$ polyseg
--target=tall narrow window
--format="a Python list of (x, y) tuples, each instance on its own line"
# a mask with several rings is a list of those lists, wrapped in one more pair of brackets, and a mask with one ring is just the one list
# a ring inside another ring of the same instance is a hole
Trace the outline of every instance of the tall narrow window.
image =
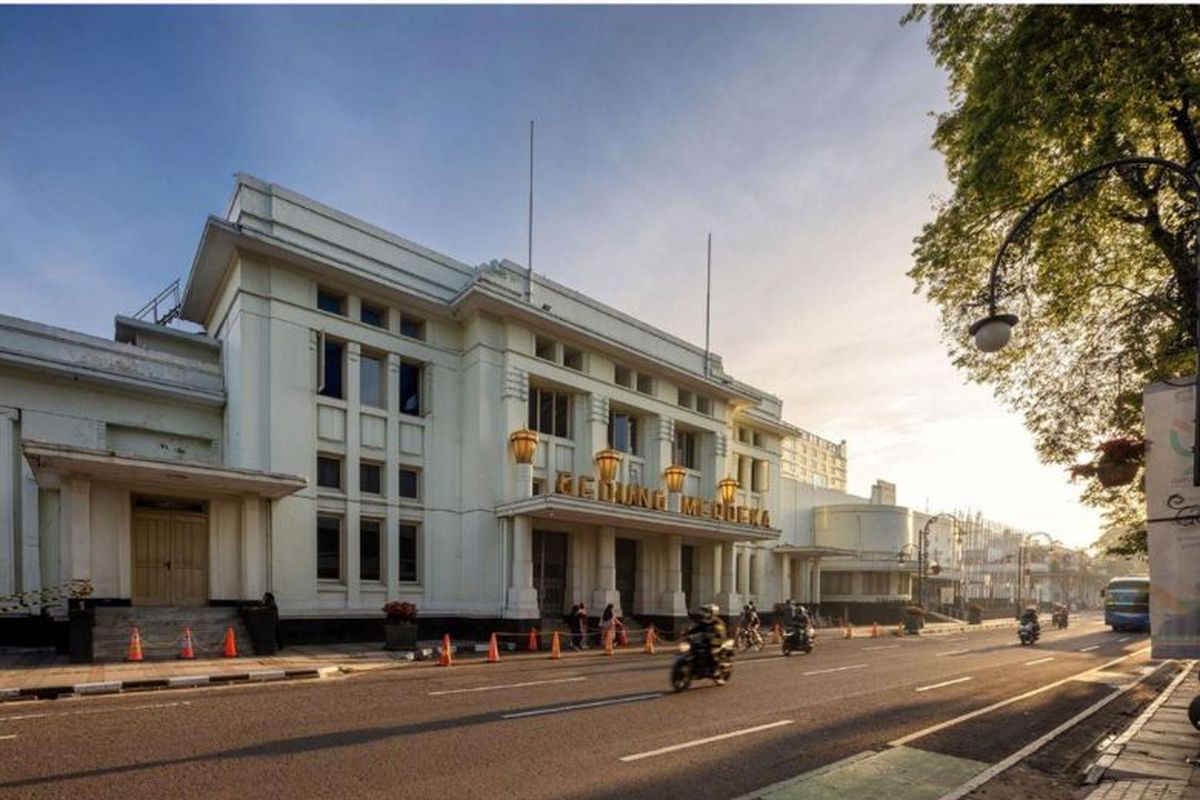
[(361, 519), (360, 524), (360, 534), (359, 538), (360, 552), (360, 580), (367, 581), (379, 581), (381, 577), (381, 563), (380, 558), (381, 546), (381, 523), (377, 520)]
[(624, 413), (612, 412), (610, 416), (608, 432), (608, 443), (610, 447), (616, 450), (634, 455), (640, 455), (638, 423), (638, 418), (629, 414)]
[(400, 523), (399, 530), (398, 553), (398, 578), (400, 582), (416, 582), (418, 578), (418, 548), (419, 526), (415, 523)]
[(673, 455), (675, 464), (690, 469), (697, 469), (697, 437), (695, 432), (676, 429)]
[(571, 394), (551, 391), (530, 386), (528, 402), (528, 424), (530, 429), (543, 433), (564, 438), (571, 438)]
[(360, 403), (365, 406), (380, 408), (386, 407), (383, 388), (383, 372), (384, 368), (382, 358), (364, 353), (360, 357)]
[(360, 474), (359, 489), (361, 493), (368, 494), (378, 495), (382, 494), (382, 467), (379, 463), (364, 462), (360, 462)]
[(416, 469), (401, 467), (399, 471), (399, 496), (404, 499), (420, 499), (419, 473)]
[(322, 515), (317, 517), (317, 578), (323, 580), (341, 580), (341, 518), (336, 516), (328, 516)]
[(323, 380), (320, 395), (339, 399), (344, 397), (343, 377), (344, 371), (344, 347), (342, 343), (325, 339), (323, 351)]
[(342, 462), (340, 458), (329, 456), (317, 456), (317, 487), (341, 490), (342, 486)]
[(399, 400), (399, 409), (401, 413), (416, 416), (421, 416), (423, 409), (421, 393), (422, 373), (422, 366), (416, 362), (402, 361), (400, 365), (399, 386), (400, 393)]

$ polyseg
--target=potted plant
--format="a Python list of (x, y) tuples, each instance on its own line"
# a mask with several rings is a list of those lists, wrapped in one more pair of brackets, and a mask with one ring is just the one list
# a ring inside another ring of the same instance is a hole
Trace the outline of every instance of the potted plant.
[(1098, 455), (1092, 462), (1073, 465), (1070, 470), (1072, 478), (1087, 478), (1094, 477), (1104, 486), (1110, 488), (1130, 484), (1135, 478), (1139, 468), (1144, 461), (1147, 443), (1144, 438), (1120, 437), (1105, 441), (1096, 448)]
[(923, 625), (924, 609), (918, 605), (914, 605), (906, 608), (904, 614), (904, 618), (905, 632), (909, 634), (919, 634), (919, 630)]
[(982, 623), (982, 613), (983, 609), (980, 604), (973, 602), (967, 605), (968, 619), (968, 624), (976, 625)]
[(417, 644), (417, 625), (415, 621), (417, 613), (417, 605), (406, 601), (390, 601), (382, 609), (386, 616), (385, 625), (385, 649), (391, 651), (415, 651)]

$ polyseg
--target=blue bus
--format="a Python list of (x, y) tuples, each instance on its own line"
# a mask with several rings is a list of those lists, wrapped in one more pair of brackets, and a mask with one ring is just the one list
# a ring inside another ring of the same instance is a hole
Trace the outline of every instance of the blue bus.
[(1150, 627), (1149, 600), (1150, 582), (1148, 577), (1119, 577), (1111, 579), (1104, 593), (1105, 624), (1111, 626), (1114, 631), (1132, 629), (1149, 631)]

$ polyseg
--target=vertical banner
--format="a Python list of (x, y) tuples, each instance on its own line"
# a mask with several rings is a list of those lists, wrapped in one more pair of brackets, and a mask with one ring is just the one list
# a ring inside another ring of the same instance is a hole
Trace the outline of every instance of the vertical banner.
[(1145, 431), (1148, 442), (1145, 474), (1150, 572), (1150, 609), (1153, 658), (1200, 658), (1200, 490), (1193, 485), (1193, 446), (1195, 419), (1194, 386), (1171, 386), (1159, 383), (1148, 387), (1144, 394)]

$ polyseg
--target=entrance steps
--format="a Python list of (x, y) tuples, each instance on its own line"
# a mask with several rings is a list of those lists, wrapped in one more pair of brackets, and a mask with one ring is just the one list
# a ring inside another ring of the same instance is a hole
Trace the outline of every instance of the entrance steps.
[(94, 659), (98, 662), (113, 662), (126, 660), (132, 628), (139, 628), (143, 655), (146, 660), (177, 659), (182, 645), (183, 625), (191, 627), (194, 651), (197, 658), (213, 658), (222, 656), (225, 632), (229, 626), (233, 626), (239, 655), (251, 653), (249, 637), (236, 608), (215, 606), (143, 607), (123, 607), (96, 607), (94, 632)]

